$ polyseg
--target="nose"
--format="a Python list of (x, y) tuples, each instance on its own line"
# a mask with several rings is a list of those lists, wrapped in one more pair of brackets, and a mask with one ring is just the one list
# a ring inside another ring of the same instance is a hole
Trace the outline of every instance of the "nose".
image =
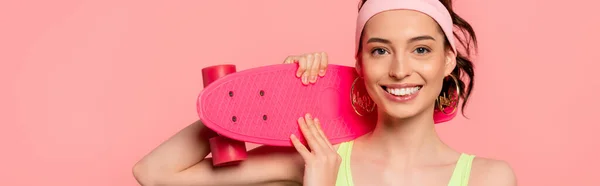
[(408, 76), (412, 73), (413, 70), (409, 63), (409, 60), (402, 56), (395, 56), (390, 66), (389, 75), (391, 77), (395, 79), (402, 79)]

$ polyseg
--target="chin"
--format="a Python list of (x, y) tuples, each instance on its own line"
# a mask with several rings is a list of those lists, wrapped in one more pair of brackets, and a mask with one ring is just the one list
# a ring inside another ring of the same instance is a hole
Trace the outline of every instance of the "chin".
[(417, 108), (415, 104), (415, 106), (411, 105), (394, 105), (384, 104), (383, 107), (377, 108), (384, 112), (384, 114), (393, 119), (403, 119), (412, 118), (418, 115), (419, 114), (421, 109)]

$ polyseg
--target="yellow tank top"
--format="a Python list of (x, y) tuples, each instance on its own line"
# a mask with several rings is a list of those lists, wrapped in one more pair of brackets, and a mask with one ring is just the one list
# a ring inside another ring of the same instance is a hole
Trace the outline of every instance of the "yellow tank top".
[[(350, 164), (350, 159), (353, 145), (353, 141), (349, 141), (340, 144), (337, 151), (340, 156), (342, 157), (342, 161), (338, 173), (337, 181), (336, 182), (336, 186), (354, 186), (351, 173)], [(473, 160), (475, 156), (462, 153), (460, 157), (456, 164), (453, 174), (447, 186), (467, 186), (469, 179), (471, 169), (471, 165)]]

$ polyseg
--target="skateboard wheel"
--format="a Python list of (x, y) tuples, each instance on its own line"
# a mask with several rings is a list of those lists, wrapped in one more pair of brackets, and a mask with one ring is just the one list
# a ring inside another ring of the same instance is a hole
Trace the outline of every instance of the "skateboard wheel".
[[(218, 166), (224, 166), (237, 164), (242, 161), (246, 159), (247, 156), (246, 151), (246, 147), (244, 142), (233, 140), (222, 136), (218, 136), (209, 139), (210, 147), (213, 159), (213, 165)], [(207, 67), (202, 69), (202, 74), (204, 87), (207, 87), (208, 85), (222, 77), (236, 72), (236, 68), (235, 65), (218, 65)], [(229, 91), (228, 93), (230, 97), (234, 96), (234, 91)], [(232, 121), (235, 122), (237, 121), (237, 117), (232, 115)]]
[[(236, 66), (234, 65), (217, 65), (213, 66), (210, 66), (202, 69), (202, 74), (204, 87), (208, 86), (209, 84), (226, 75), (237, 72), (236, 71)], [(230, 96), (233, 96), (233, 92), (230, 92)]]
[(246, 147), (244, 142), (234, 140), (221, 136), (217, 136), (209, 139), (210, 146), (213, 159), (213, 166), (222, 166), (235, 165), (239, 163), (247, 158)]

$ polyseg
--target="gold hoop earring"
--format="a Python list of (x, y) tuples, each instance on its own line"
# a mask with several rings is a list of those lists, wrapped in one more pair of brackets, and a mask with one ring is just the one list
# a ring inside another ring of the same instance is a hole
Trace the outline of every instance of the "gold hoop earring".
[[(360, 116), (364, 116), (364, 115), (372, 112), (375, 108), (375, 104), (373, 101), (366, 92), (366, 88), (362, 87), (365, 92), (361, 92), (358, 88), (357, 90), (356, 87), (361, 85), (364, 86), (364, 84), (356, 84), (360, 77), (356, 77), (353, 82), (351, 86), (350, 94), (351, 104), (355, 112)], [(366, 113), (364, 114), (359, 111), (359, 109), (365, 111)]]
[[(436, 99), (436, 104), (439, 110), (443, 113), (447, 115), (449, 115), (454, 114), (457, 110), (459, 102), (460, 94), (460, 89), (458, 80), (454, 75), (450, 74), (449, 76), (454, 80), (456, 87), (456, 95), (455, 105), (452, 105), (453, 100), (452, 99), (447, 97), (445, 92), (440, 96)], [(445, 108), (447, 108), (448, 107), (452, 107), (454, 108), (451, 113), (446, 113)]]

